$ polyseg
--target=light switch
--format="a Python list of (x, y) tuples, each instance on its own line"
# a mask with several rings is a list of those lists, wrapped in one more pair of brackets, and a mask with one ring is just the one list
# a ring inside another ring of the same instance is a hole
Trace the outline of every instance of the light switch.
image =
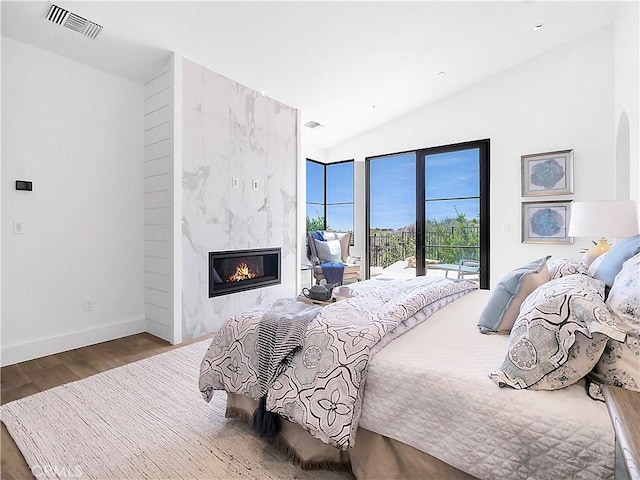
[(239, 186), (239, 181), (237, 177), (233, 177), (232, 180), (232, 188), (233, 188), (237, 189)]
[(23, 234), (24, 232), (24, 226), (22, 222), (20, 221), (13, 221), (13, 234)]
[(254, 180), (252, 183), (253, 190), (258, 190), (258, 187), (259, 185), (257, 180)]

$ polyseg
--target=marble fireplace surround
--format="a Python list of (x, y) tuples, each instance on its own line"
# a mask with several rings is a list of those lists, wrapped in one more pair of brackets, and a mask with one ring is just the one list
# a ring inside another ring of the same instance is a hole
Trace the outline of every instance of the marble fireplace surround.
[[(183, 341), (217, 330), (232, 316), (251, 309), (265, 307), (279, 298), (296, 295), (296, 277), (299, 265), (297, 223), (298, 126), (298, 111), (189, 60), (182, 59), (181, 145), (182, 161), (181, 182), (182, 336)], [(276, 246), (281, 247), (281, 282), (264, 288), (245, 290), (228, 295), (209, 297), (209, 252), (269, 248)]]

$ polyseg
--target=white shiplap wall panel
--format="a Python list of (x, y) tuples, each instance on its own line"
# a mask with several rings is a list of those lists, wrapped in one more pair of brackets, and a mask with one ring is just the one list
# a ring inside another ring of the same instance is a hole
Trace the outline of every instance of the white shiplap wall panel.
[(145, 146), (148, 146), (152, 144), (162, 140), (170, 137), (171, 133), (171, 122), (168, 121), (152, 127), (145, 131), (144, 138)]
[(154, 241), (147, 240), (144, 245), (145, 251), (145, 255), (151, 257), (167, 258), (171, 258), (173, 254), (173, 250), (168, 242)]
[(172, 105), (168, 105), (152, 112), (145, 112), (144, 129), (146, 131), (159, 125), (171, 118), (172, 114)]
[(158, 274), (149, 272), (145, 272), (144, 277), (145, 286), (148, 288), (152, 288), (156, 290), (160, 290), (169, 294), (172, 288), (172, 281), (171, 276), (164, 274)]
[(145, 288), (145, 298), (146, 302), (157, 307), (167, 309), (171, 309), (171, 299), (165, 292), (158, 290), (150, 288)]
[(168, 191), (162, 191), (156, 192), (145, 193), (145, 208), (170, 207), (172, 206), (172, 192)]
[(162, 191), (172, 190), (172, 173), (162, 173), (145, 177), (145, 193), (161, 192)]
[(174, 252), (173, 229), (174, 140), (173, 135), (174, 117), (174, 84), (171, 60), (155, 77), (145, 84), (144, 153), (144, 246), (145, 315), (147, 323), (147, 331), (168, 341), (173, 342), (174, 300), (174, 273), (173, 262)]
[(172, 85), (172, 81), (170, 73), (171, 71), (171, 66), (169, 62), (168, 62), (163, 69), (160, 70), (156, 75), (145, 84), (145, 99), (150, 97), (159, 92)]
[(172, 267), (173, 258), (168, 259), (159, 257), (145, 256), (144, 261), (144, 268), (146, 272), (153, 273), (163, 273)]
[(144, 173), (145, 177), (149, 177), (162, 174), (167, 172), (167, 170), (171, 168), (170, 161), (170, 156), (166, 156), (158, 159), (147, 162), (145, 162), (144, 167)]
[[(150, 240), (170, 242), (172, 238), (173, 234), (172, 230), (172, 226), (168, 225), (144, 225), (144, 236), (145, 240)], [(171, 274), (174, 272), (166, 272)]]
[(172, 90), (170, 87), (167, 87), (162, 90), (155, 93), (145, 99), (145, 112), (154, 112), (166, 106), (171, 104)]
[(172, 223), (172, 209), (167, 207), (160, 207), (156, 208), (145, 208), (144, 217), (145, 225), (167, 225)]
[(173, 151), (173, 147), (172, 138), (164, 139), (157, 142), (153, 143), (148, 146), (145, 146), (145, 162), (155, 160), (164, 157), (168, 155), (172, 155)]

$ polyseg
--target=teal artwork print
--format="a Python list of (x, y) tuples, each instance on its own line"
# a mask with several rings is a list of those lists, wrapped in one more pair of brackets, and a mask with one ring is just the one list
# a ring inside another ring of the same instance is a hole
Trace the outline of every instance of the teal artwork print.
[(556, 159), (549, 159), (536, 164), (532, 168), (532, 172), (530, 178), (532, 184), (546, 189), (550, 189), (557, 185), (562, 180), (565, 175), (565, 171), (562, 165), (560, 165)]
[(564, 225), (564, 220), (561, 214), (550, 208), (545, 208), (539, 210), (532, 215), (530, 220), (531, 230), (537, 235), (544, 237), (551, 237), (558, 234)]

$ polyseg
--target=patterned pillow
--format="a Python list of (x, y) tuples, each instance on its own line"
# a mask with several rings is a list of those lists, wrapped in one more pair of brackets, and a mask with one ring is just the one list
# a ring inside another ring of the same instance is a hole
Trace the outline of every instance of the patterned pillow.
[(521, 305), (525, 298), (537, 288), (549, 280), (549, 274), (546, 263), (550, 255), (536, 260), (507, 274), (492, 290), (491, 294), (481, 314), (478, 326), (481, 333), (509, 333), (516, 320)]
[(595, 381), (630, 389), (640, 391), (640, 253), (624, 262), (622, 269), (616, 278), (606, 303), (613, 315), (614, 321), (619, 328), (626, 332), (626, 338), (624, 342), (609, 340), (603, 354), (594, 371), (592, 377)]
[(318, 257), (321, 262), (341, 262), (341, 245), (340, 240), (334, 240), (322, 241), (314, 239), (315, 244)]
[(554, 280), (561, 277), (574, 274), (587, 274), (587, 270), (586, 265), (576, 260), (569, 258), (552, 258), (546, 263), (549, 270), (550, 280)]
[(584, 275), (570, 275), (549, 282), (540, 287), (523, 302), (519, 316), (510, 334), (506, 357), (500, 368), (489, 375), (500, 387), (508, 386), (518, 389), (529, 388), (543, 390), (552, 390), (571, 385), (590, 372), (598, 361), (605, 347), (607, 338), (624, 339), (624, 333), (617, 329), (604, 302), (604, 283)]

